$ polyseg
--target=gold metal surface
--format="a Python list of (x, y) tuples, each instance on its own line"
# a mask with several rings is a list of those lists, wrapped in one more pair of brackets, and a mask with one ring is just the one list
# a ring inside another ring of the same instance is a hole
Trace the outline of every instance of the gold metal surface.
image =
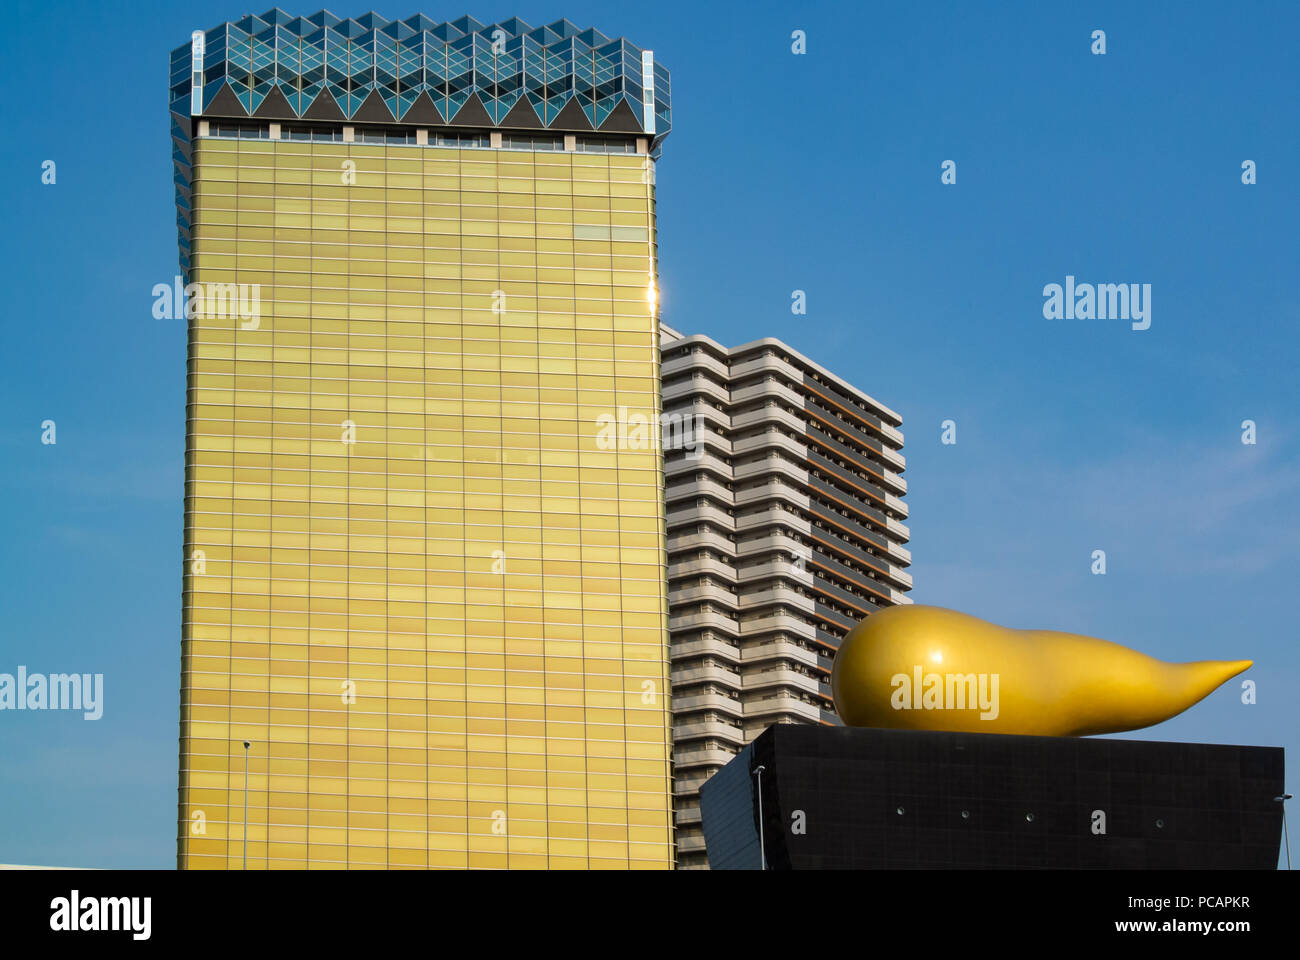
[(662, 451), (650, 442), (601, 443), (600, 418), (638, 414), (657, 424), (660, 407), (657, 326), (646, 292), (655, 270), (653, 177), (646, 156), (201, 137), (194, 144), (192, 274), (197, 284), (258, 286), (261, 314), (248, 320), (221, 310), (196, 310), (189, 327), (178, 849), (183, 868), (672, 868), (673, 855)]
[(839, 648), (833, 666), (832, 682), (835, 707), (846, 725), (894, 728), (1056, 736), (1076, 736), (1131, 730), (1159, 723), (1183, 711), (1253, 664), (1250, 660), (1167, 663), (1106, 640), (1055, 631), (1010, 629), (955, 611), (931, 606), (909, 605), (889, 608), (870, 616), (849, 633)]

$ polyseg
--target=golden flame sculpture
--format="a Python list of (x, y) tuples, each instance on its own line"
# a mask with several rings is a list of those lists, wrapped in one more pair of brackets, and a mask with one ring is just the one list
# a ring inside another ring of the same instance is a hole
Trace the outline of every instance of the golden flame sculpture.
[(1077, 736), (1132, 730), (1165, 721), (1195, 704), (1227, 680), (1253, 666), (1250, 660), (1167, 663), (1106, 640), (1054, 631), (1009, 629), (953, 610), (923, 605), (899, 605), (871, 615), (850, 632), (838, 649), (832, 671), (833, 701), (844, 724), (856, 726), (1051, 736)]

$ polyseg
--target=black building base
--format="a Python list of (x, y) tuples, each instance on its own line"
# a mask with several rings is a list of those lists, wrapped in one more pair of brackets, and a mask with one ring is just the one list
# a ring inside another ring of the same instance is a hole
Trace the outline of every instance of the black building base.
[(1082, 738), (1038, 737), (792, 725), (776, 725), (767, 730), (705, 784), (701, 792), (702, 826), (712, 869), (759, 869), (759, 794), (767, 869), (965, 868), (1276, 869), (1281, 841), (1284, 758), (1283, 748)]

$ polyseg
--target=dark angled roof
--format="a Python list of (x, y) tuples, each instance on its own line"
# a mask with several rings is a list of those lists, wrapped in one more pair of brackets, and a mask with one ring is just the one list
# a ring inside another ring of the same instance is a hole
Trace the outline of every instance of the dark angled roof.
[[(655, 156), (671, 124), (669, 72), (655, 62), (650, 98), (643, 89), (642, 49), (621, 38), (611, 38), (592, 28), (581, 29), (566, 19), (535, 28), (515, 17), (489, 26), (467, 16), (441, 23), (420, 14), (391, 22), (373, 13), (347, 20), (323, 10), (308, 17), (293, 17), (278, 8), (202, 31), (171, 54), (171, 111), (179, 117), (339, 118), (365, 123), (407, 123), (423, 125), (452, 124), (461, 126), (650, 134)], [(200, 82), (194, 83), (195, 41), (202, 36)]]

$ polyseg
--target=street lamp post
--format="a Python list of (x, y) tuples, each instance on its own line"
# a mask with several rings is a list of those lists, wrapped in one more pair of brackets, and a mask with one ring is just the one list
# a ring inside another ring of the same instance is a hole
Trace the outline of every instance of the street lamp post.
[(250, 741), (244, 739), (243, 744), (245, 752), (245, 762), (243, 790), (243, 860), (241, 869), (247, 870), (247, 832), (248, 822), (247, 815), (248, 781), (248, 763), (249, 749), (251, 745)]
[(1285, 801), (1293, 798), (1293, 794), (1284, 793), (1274, 798), (1274, 802), (1279, 802), (1282, 806), (1282, 814), (1284, 830), (1284, 840), (1286, 852), (1287, 865), (1287, 869), (1291, 870), (1291, 861), (1289, 849), (1289, 836), (1287, 828), (1287, 823)]
[(753, 771), (757, 778), (758, 812), (760, 851), (760, 858), (761, 870), (766, 870), (764, 830), (761, 777), (766, 767), (758, 764)]

